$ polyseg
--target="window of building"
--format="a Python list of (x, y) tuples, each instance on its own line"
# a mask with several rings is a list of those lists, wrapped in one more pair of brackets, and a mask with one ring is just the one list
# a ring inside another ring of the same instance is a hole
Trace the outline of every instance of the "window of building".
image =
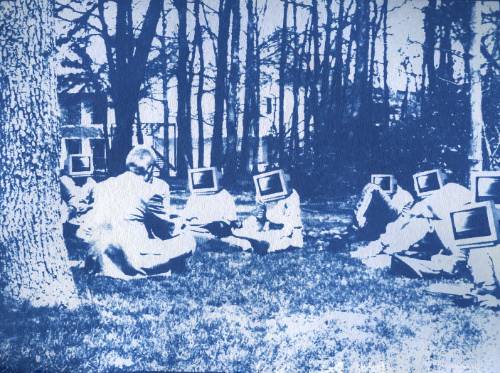
[(82, 140), (80, 139), (70, 139), (66, 138), (65, 141), (66, 151), (68, 155), (79, 154), (83, 153), (82, 152)]

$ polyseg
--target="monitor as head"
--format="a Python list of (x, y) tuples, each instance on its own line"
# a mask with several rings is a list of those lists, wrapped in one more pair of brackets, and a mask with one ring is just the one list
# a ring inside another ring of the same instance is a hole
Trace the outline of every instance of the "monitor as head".
[(394, 175), (388, 174), (372, 174), (371, 177), (371, 183), (376, 185), (380, 187), (380, 189), (390, 194), (394, 192), (397, 184)]
[(491, 201), (474, 203), (465, 206), (461, 209), (450, 213), (450, 222), (454, 240), (456, 245), (465, 248), (474, 248), (487, 246), (491, 246), (497, 243), (499, 238), (499, 225), (495, 207)]
[(444, 184), (444, 179), (442, 174), (440, 170), (436, 169), (432, 170), (413, 174), (414, 186), (416, 192), (419, 197), (425, 197), (440, 189)]
[(94, 170), (93, 165), (93, 161), (92, 156), (85, 155), (81, 154), (75, 154), (69, 156), (68, 173), (69, 175), (74, 177), (87, 176), (91, 176)]
[(286, 179), (283, 170), (275, 170), (258, 174), (253, 176), (256, 193), (256, 200), (263, 202), (267, 202), (275, 200), (280, 199), (288, 195), (288, 189)]
[(214, 167), (208, 167), (206, 168), (202, 168), (192, 169), (188, 170), (188, 180), (189, 188), (192, 194), (210, 194), (215, 193), (219, 191), (219, 179), (217, 169)]
[(472, 190), (475, 202), (493, 201), (496, 206), (496, 208), (500, 209), (500, 171), (477, 171), (471, 173), (471, 178)]

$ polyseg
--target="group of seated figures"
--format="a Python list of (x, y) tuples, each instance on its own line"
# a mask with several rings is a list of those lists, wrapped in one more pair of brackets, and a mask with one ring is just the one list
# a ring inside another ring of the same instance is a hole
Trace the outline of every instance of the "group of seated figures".
[(215, 168), (192, 169), (188, 171), (188, 182), (191, 193), (183, 210), (177, 210), (170, 203), (170, 188), (166, 182), (153, 176), (157, 157), (149, 147), (135, 146), (126, 158), (126, 171), (118, 176), (109, 178), (97, 184), (89, 178), (84, 185), (76, 186), (72, 178), (67, 175), (61, 176), (61, 187), (67, 220), (78, 228), (75, 235), (89, 245), (89, 262), (103, 275), (124, 279), (167, 272), (180, 266), (195, 250), (210, 241), (216, 241), (244, 251), (250, 250), (265, 253), (303, 247), (300, 200), (296, 191), (290, 187), (289, 177), (280, 170), (269, 171), (255, 176), (254, 181), (256, 188), (256, 208), (250, 216), (242, 221), (238, 219), (236, 204), (233, 196), (221, 186), (221, 177)]
[(419, 199), (416, 203), (411, 194), (400, 186), (393, 175), (372, 175), (372, 180), (364, 189), (354, 212), (353, 224), (340, 240), (342, 244), (351, 241), (369, 241), (366, 245), (362, 246), (351, 252), (351, 256), (361, 260), (366, 266), (378, 268), (391, 267), (393, 271), (412, 277), (423, 277), (431, 275), (462, 275), (471, 276), (474, 284), (469, 293), (463, 296), (474, 298), (481, 304), (491, 307), (500, 307), (500, 238), (498, 209), (500, 202), (500, 172), (496, 171), (473, 172), (470, 176), (472, 191), (456, 183), (447, 182), (447, 175), (438, 170), (432, 170), (415, 174), (413, 178), (415, 191)]
[[(170, 204), (170, 188), (166, 182), (153, 176), (157, 157), (149, 147), (135, 146), (126, 158), (126, 172), (98, 183), (89, 178), (85, 184), (79, 186), (67, 175), (61, 176), (62, 196), (66, 207), (65, 218), (77, 228), (75, 235), (90, 247), (88, 263), (104, 275), (119, 278), (131, 278), (167, 272), (183, 266), (184, 260), (198, 248), (213, 245), (223, 245), (244, 251), (267, 253), (304, 247), (299, 194), (291, 187), (289, 177), (281, 169), (271, 170), (254, 176), (256, 206), (247, 218), (240, 221), (234, 197), (221, 184), (222, 180), (216, 168), (201, 168), (188, 170), (189, 197), (183, 209), (178, 210)], [(413, 277), (466, 274), (472, 278), (474, 285), (468, 296), (486, 306), (500, 307), (500, 243), (499, 238), (500, 172), (477, 172), (470, 175), (472, 191), (456, 183), (447, 182), (447, 176), (438, 169), (414, 174), (413, 181), (418, 201), (399, 185), (393, 174), (373, 174), (370, 183), (363, 189), (360, 200), (353, 213), (353, 223), (344, 234), (333, 238), (331, 247), (350, 247), (353, 241), (369, 242), (350, 253), (352, 257), (361, 260), (366, 266), (380, 268), (389, 267), (402, 274)]]

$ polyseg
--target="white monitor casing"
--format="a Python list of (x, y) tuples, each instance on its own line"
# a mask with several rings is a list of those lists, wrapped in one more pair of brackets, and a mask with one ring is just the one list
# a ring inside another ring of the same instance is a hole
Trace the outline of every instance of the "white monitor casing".
[[(200, 194), (198, 195), (216, 193), (219, 189), (219, 181), (218, 172), (216, 167), (207, 167), (203, 168), (189, 169), (188, 172), (188, 183), (191, 194)], [(199, 172), (210, 172), (212, 177), (212, 187), (206, 188), (195, 188), (193, 184), (193, 175)]]
[[(288, 195), (288, 190), (283, 170), (275, 170), (262, 173), (253, 176), (254, 183), (256, 192), (256, 197), (257, 201), (268, 202), (280, 199)], [(259, 180), (264, 178), (276, 175), (279, 175), (281, 186), (281, 191), (268, 195), (262, 196), (260, 189)]]
[[(473, 249), (471, 248), (477, 248), (493, 246), (498, 243), (499, 237), (500, 239), (499, 216), (498, 211), (492, 201), (487, 201), (485, 202), (473, 203), (466, 205), (461, 209), (450, 212), (448, 221), (449, 227), (453, 235), (454, 241), (457, 247)], [(454, 234), (453, 215), (454, 213), (485, 207), (486, 210), (490, 234), (487, 236), (457, 239)]]
[(389, 190), (381, 189), (388, 193), (393, 193), (395, 188), (395, 181), (394, 183), (395, 178), (394, 175), (390, 174), (372, 174), (371, 177), (371, 183), (374, 184), (381, 186), (375, 181), (380, 178), (390, 178), (389, 185), (390, 185)]
[(422, 176), (426, 176), (435, 173), (437, 176), (439, 185), (439, 189), (443, 187), (444, 183), (444, 179), (442, 173), (439, 169), (435, 169), (431, 170), (417, 173), (413, 175), (414, 187), (416, 194), (420, 197), (424, 197), (428, 196), (434, 192), (436, 190), (430, 191), (421, 191), (421, 190), (418, 183), (418, 178)]
[[(68, 168), (68, 172), (70, 176), (75, 177), (79, 177), (90, 176), (93, 174), (94, 170), (93, 161), (93, 157), (89, 155), (81, 154), (74, 154), (69, 156)], [(88, 158), (89, 162), (89, 170), (81, 171), (79, 171), (73, 170), (73, 160), (77, 158)]]
[[(500, 181), (500, 171), (473, 171), (471, 174), (471, 179), (472, 191), (474, 198), (475, 202), (482, 202), (477, 200), (478, 186), (477, 180), (480, 178), (498, 178)], [(500, 208), (500, 204), (495, 204), (496, 209), (499, 210)]]

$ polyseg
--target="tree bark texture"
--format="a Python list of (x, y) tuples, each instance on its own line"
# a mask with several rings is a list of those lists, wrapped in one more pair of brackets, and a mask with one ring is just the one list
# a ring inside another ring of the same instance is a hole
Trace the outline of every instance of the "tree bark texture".
[(482, 6), (480, 2), (474, 2), (472, 6), (472, 13), (471, 26), (472, 38), (470, 54), (471, 55), (470, 64), (471, 75), (470, 80), (470, 95), (472, 136), (471, 140), (469, 158), (471, 171), (475, 171), (482, 170), (483, 166), (483, 154), (482, 150), (483, 144), (483, 133), (484, 123), (482, 109), (482, 98), (481, 67), (483, 60), (481, 52)]
[(54, 69), (55, 36), (52, 3), (40, 0), (27, 2), (6, 1), (0, 2), (0, 80), (2, 87), (0, 91), (0, 277), (4, 297), (17, 301), (27, 301), (35, 306), (76, 305), (76, 289), (69, 269), (67, 254), (62, 235), (58, 166), (60, 142), (56, 81)]
[(224, 105), (227, 91), (226, 86), (228, 66), (227, 67), (228, 47), (229, 31), (231, 11), (231, 2), (228, 0), (220, 0), (219, 15), (219, 26), (217, 40), (216, 73), (215, 84), (215, 95), (214, 99), (215, 103), (213, 136), (212, 136), (211, 159), (211, 165), (220, 168), (223, 160), (223, 131), (224, 109)]

